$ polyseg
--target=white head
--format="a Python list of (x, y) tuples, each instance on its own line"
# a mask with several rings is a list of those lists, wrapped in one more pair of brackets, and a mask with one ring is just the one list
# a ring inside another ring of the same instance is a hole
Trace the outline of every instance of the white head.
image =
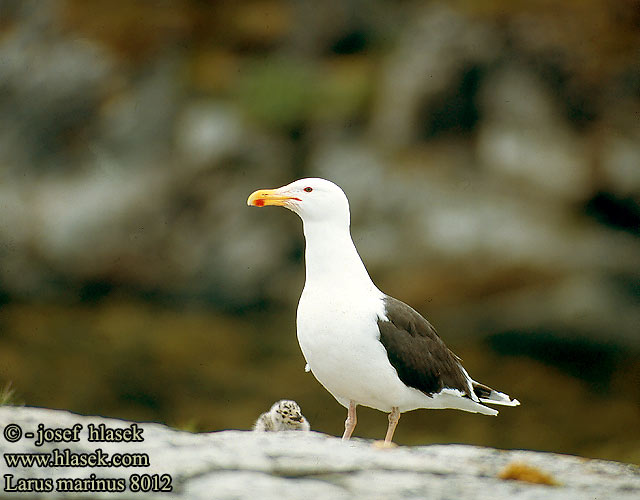
[(270, 412), (273, 423), (282, 430), (309, 430), (309, 424), (302, 414), (299, 406), (295, 401), (289, 400), (280, 400), (271, 407)]
[(330, 181), (319, 178), (305, 178), (293, 182), (285, 186), (275, 189), (264, 189), (258, 190), (251, 194), (247, 201), (247, 205), (261, 207), (271, 205), (282, 206), (298, 214), (304, 222), (329, 222), (349, 226), (350, 220), (349, 204), (346, 196), (340, 187)]

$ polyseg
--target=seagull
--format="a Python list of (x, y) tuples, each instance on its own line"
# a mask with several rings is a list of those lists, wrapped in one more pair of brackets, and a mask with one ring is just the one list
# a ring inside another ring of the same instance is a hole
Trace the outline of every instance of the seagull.
[(383, 446), (392, 446), (392, 439), (401, 413), (417, 409), (455, 409), (495, 416), (498, 411), (484, 404), (515, 406), (520, 404), (517, 400), (473, 380), (461, 364), (461, 359), (448, 348), (428, 321), (410, 306), (380, 291), (372, 281), (355, 247), (350, 232), (350, 213), (348, 199), (341, 188), (328, 180), (317, 178), (305, 178), (276, 189), (260, 189), (250, 195), (246, 204), (257, 207), (280, 206), (291, 210), (302, 219), (305, 239), (305, 263), (306, 279), (297, 310), (297, 338), (305, 360), (315, 378), (347, 411), (343, 440), (349, 440), (357, 423), (356, 409), (359, 404), (388, 413), (388, 426)]
[(289, 400), (280, 400), (272, 405), (271, 409), (267, 412), (261, 414), (253, 426), (253, 430), (258, 432), (277, 431), (295, 430), (306, 431), (310, 431), (310, 424), (302, 414), (299, 406), (295, 401)]

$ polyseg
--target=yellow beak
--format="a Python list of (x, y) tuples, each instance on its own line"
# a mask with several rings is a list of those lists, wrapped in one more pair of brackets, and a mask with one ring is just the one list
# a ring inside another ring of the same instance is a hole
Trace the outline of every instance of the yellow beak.
[(269, 205), (280, 206), (285, 206), (288, 200), (293, 200), (302, 201), (298, 198), (285, 195), (279, 192), (279, 189), (262, 189), (254, 192), (248, 197), (247, 204), (250, 206), (254, 206), (261, 207)]

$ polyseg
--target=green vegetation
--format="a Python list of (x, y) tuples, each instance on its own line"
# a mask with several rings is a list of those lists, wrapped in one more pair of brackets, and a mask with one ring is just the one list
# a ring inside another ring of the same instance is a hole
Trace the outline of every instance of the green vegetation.
[(7, 382), (0, 390), (0, 406), (5, 406), (9, 405), (16, 406), (22, 404), (17, 402), (15, 390), (12, 386), (12, 382)]

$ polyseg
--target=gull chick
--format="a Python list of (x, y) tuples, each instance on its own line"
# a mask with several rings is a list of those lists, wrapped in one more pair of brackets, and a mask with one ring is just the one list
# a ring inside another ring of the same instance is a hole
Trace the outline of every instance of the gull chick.
[(293, 430), (310, 431), (310, 425), (306, 418), (302, 415), (300, 407), (295, 401), (289, 400), (280, 400), (274, 404), (268, 412), (262, 413), (253, 426), (253, 430), (258, 432), (281, 431)]

